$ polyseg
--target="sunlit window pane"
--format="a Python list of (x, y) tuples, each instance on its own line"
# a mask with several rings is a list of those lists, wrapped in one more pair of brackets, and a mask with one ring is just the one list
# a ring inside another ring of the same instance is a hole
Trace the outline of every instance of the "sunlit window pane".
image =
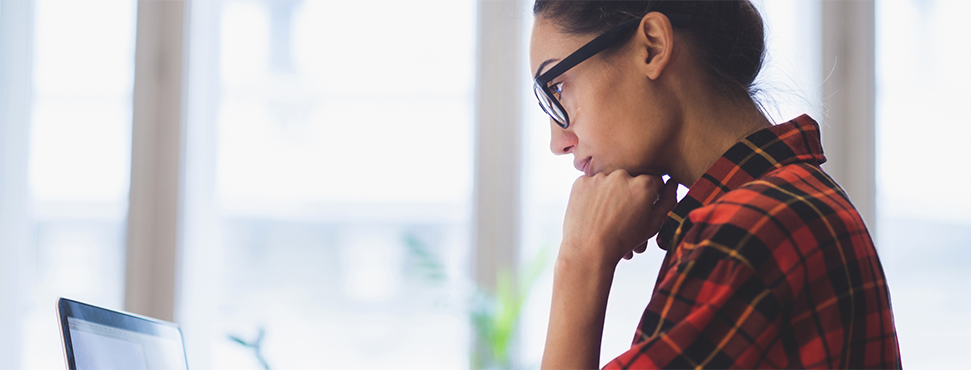
[(199, 72), (208, 61), (219, 76), (212, 82), (219, 95), (206, 109), (214, 111), (211, 120), (192, 121), (189, 125), (210, 125), (215, 139), (190, 151), (189, 161), (212, 164), (211, 182), (195, 182), (212, 189), (190, 188), (187, 192), (204, 194), (193, 206), (206, 211), (214, 226), (189, 236), (184, 262), (184, 297), (178, 315), (185, 329), (190, 363), (199, 368), (232, 369), (260, 368), (256, 353), (232, 338), (254, 342), (262, 331), (261, 354), (273, 368), (464, 368), (469, 362), (467, 235), (472, 182), (472, 87), (474, 39), (474, 1), (380, 1), (367, 3), (311, 1), (227, 1), (216, 7), (212, 17), (193, 24), (194, 38), (217, 36), (218, 58), (198, 61), (192, 84), (211, 78)]
[(13, 341), (21, 345), (19, 367), (26, 369), (58, 369), (64, 366), (54, 312), (56, 297), (62, 296), (120, 309), (123, 305), (125, 223), (128, 201), (132, 92), (134, 63), (135, 1), (129, 0), (71, 1), (39, 0), (34, 2), (33, 25), (32, 40), (32, 91), (24, 91), (32, 100), (29, 128), (27, 167), (29, 225), (32, 237), (29, 246), (2, 246), (31, 252), (20, 255), (25, 267), (20, 278), (28, 284), (26, 304), (19, 317), (0, 319), (21, 321), (21, 333), (5, 333), (0, 342)]
[(971, 54), (971, 24), (964, 18), (971, 10), (971, 3), (961, 0), (902, 0), (877, 2), (877, 124), (878, 246), (890, 287), (903, 364), (915, 368), (960, 368), (966, 363), (963, 354), (971, 340), (971, 291), (968, 287), (971, 282), (971, 198), (961, 194), (971, 180), (966, 159), (966, 140), (971, 134), (966, 108), (971, 99), (971, 71), (966, 67)]

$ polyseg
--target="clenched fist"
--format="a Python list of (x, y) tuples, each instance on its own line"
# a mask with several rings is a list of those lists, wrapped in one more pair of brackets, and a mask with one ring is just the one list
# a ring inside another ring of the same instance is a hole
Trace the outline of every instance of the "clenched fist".
[(600, 173), (593, 176), (581, 176), (574, 182), (564, 222), (564, 234), (559, 258), (588, 263), (599, 263), (614, 268), (621, 258), (631, 258), (634, 252), (643, 252), (648, 239), (657, 233), (667, 214), (677, 203), (676, 195), (677, 183), (673, 181), (664, 184), (660, 176), (644, 175), (632, 177), (624, 170), (616, 170), (608, 174)]

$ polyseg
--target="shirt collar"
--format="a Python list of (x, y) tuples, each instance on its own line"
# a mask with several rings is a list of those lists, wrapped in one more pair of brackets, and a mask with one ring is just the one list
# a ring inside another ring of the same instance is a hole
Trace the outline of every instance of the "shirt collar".
[(819, 126), (812, 118), (804, 114), (788, 122), (770, 127), (751, 134), (734, 145), (708, 169), (706, 173), (691, 186), (688, 193), (669, 214), (658, 235), (658, 245), (663, 249), (675, 244), (690, 226), (688, 215), (691, 211), (712, 203), (726, 193), (760, 177), (770, 171), (788, 164), (800, 162), (808, 162), (818, 166), (826, 161), (821, 148)]

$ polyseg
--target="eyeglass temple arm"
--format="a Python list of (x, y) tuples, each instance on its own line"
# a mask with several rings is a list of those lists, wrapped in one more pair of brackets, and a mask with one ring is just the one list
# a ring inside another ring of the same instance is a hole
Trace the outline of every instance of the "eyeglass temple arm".
[[(634, 18), (623, 23), (608, 31), (589, 42), (541, 75), (535, 80), (543, 85), (591, 56), (600, 52), (614, 44), (620, 38), (628, 33), (635, 27), (640, 24), (641, 18)], [(682, 14), (673, 14), (669, 15), (665, 14), (673, 26), (683, 27), (689, 25), (692, 19), (692, 15)]]

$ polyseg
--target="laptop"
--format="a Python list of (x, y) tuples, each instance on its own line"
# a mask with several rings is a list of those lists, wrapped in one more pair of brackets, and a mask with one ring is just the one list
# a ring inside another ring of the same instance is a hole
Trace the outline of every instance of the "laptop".
[(113, 369), (136, 370), (188, 370), (181, 330), (176, 324), (134, 314), (112, 310), (64, 298), (59, 298), (57, 304), (58, 319), (67, 367), (71, 370), (106, 370)]

